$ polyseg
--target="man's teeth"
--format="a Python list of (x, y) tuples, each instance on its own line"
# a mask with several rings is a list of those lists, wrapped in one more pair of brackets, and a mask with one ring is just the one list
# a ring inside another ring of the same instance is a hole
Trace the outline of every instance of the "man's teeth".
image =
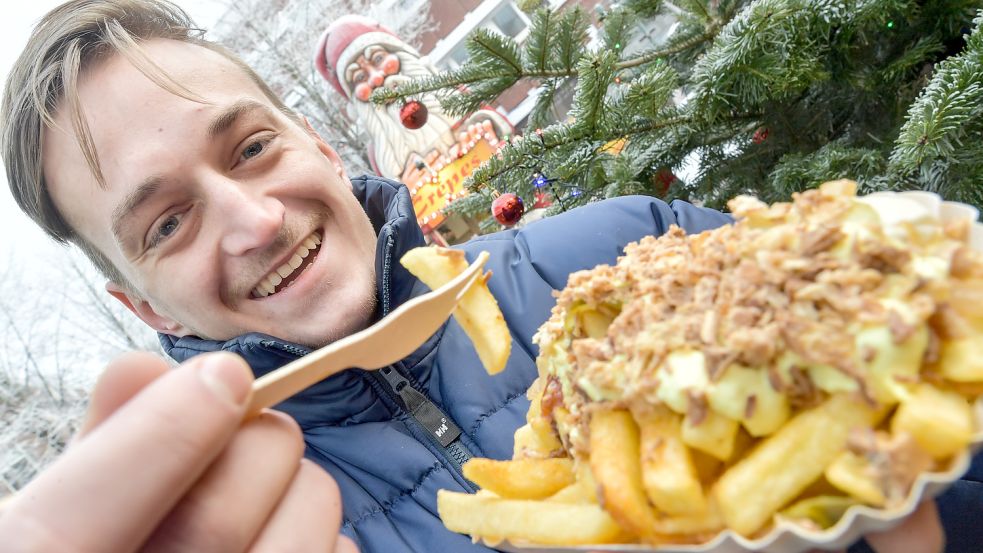
[(303, 241), (289, 260), (265, 277), (256, 287), (252, 292), (254, 297), (265, 297), (274, 293), (277, 287), (281, 282), (292, 274), (297, 268), (301, 266), (304, 260), (309, 254), (313, 250), (322, 242), (319, 233), (314, 233)]

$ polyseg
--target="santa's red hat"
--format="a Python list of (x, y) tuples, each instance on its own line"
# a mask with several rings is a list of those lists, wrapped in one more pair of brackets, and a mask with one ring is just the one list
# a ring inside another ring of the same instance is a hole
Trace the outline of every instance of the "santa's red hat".
[(402, 41), (391, 31), (372, 19), (357, 15), (346, 15), (334, 21), (322, 35), (318, 42), (314, 57), (315, 68), (341, 95), (351, 98), (351, 92), (344, 80), (344, 70), (347, 65), (369, 46), (378, 44), (391, 46), (418, 55), (416, 51)]

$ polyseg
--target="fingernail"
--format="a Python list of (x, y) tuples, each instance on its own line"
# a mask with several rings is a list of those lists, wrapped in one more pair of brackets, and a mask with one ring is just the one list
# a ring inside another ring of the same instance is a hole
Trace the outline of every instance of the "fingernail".
[(236, 406), (242, 405), (251, 393), (252, 376), (251, 371), (246, 363), (240, 357), (226, 353), (215, 353), (202, 355), (202, 365), (197, 373), (204, 384), (218, 397)]

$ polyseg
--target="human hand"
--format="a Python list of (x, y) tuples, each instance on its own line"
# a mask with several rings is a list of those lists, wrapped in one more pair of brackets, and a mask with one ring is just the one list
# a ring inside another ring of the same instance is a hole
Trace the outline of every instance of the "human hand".
[[(941, 553), (945, 545), (945, 538), (935, 502), (930, 500), (922, 503), (916, 511), (894, 528), (887, 531), (865, 535), (865, 540), (870, 549), (877, 553), (891, 553), (902, 551), (909, 553)], [(823, 553), (820, 549), (809, 553)]]
[(302, 458), (303, 440), (294, 420), (270, 410), (243, 424), (242, 420), (252, 384), (251, 372), (242, 360), (229, 354), (202, 354), (172, 371), (160, 357), (134, 352), (111, 363), (95, 388), (81, 433), (63, 455), (4, 506), (0, 516), (0, 541), (7, 551), (294, 551), (357, 552), (354, 543), (338, 534), (341, 506), (337, 485), (322, 469)]
[(891, 553), (899, 551), (914, 553), (941, 553), (945, 547), (945, 538), (935, 501), (930, 500), (922, 503), (917, 510), (900, 524), (891, 530), (866, 536), (866, 540), (873, 550), (879, 553)]

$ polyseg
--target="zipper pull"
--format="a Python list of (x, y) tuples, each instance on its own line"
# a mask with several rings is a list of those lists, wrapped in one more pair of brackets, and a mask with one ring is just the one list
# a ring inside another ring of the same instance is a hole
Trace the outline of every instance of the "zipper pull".
[(408, 380), (391, 367), (385, 367), (380, 370), (386, 380), (402, 400), (407, 411), (423, 426), (428, 430), (441, 445), (446, 448), (460, 436), (461, 432), (460, 428), (431, 401), (423, 394), (411, 386)]

